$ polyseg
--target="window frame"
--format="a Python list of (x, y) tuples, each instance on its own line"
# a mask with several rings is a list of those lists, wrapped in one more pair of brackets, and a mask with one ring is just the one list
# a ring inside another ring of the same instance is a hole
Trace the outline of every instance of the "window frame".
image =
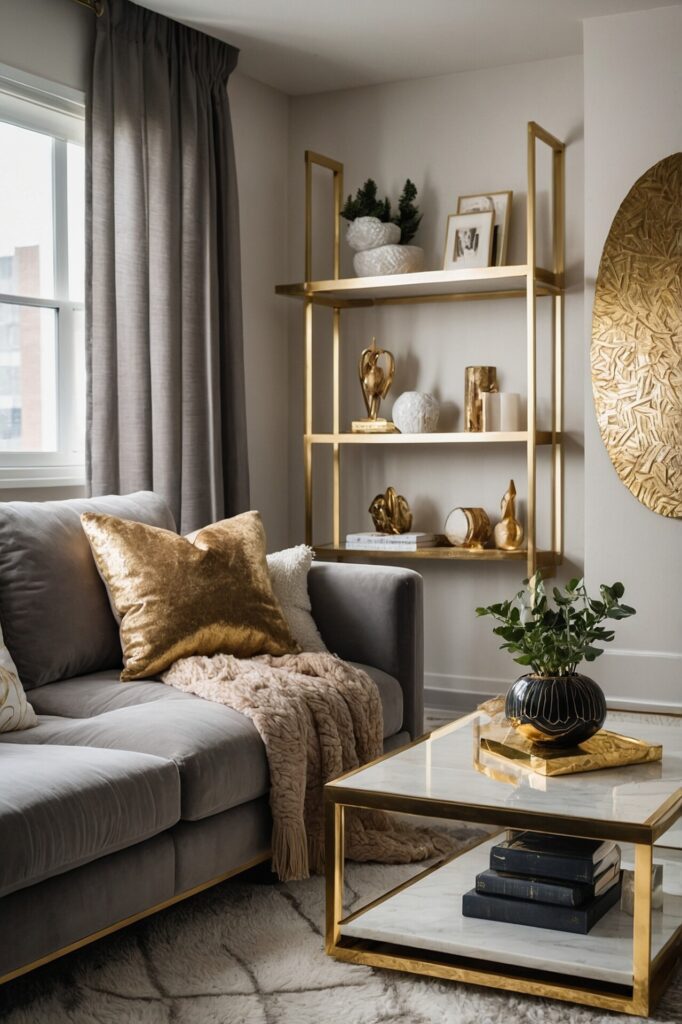
[(83, 426), (77, 415), (78, 407), (84, 407), (85, 396), (76, 394), (77, 345), (76, 318), (84, 313), (84, 303), (69, 299), (68, 229), (68, 187), (67, 166), (69, 142), (84, 145), (85, 129), (85, 95), (78, 91), (14, 69), (0, 63), (0, 121), (52, 137), (54, 298), (45, 299), (17, 294), (0, 293), (0, 303), (53, 310), (55, 317), (57, 388), (57, 451), (23, 452), (0, 451), (0, 489), (82, 485), (85, 481), (85, 440)]

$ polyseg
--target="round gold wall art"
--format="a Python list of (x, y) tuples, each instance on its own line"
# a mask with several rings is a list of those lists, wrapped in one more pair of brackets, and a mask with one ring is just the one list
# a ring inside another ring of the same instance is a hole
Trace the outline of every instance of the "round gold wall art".
[(603, 440), (617, 474), (633, 495), (651, 510), (669, 517), (682, 517), (682, 153), (677, 153), (652, 166), (635, 184), (617, 211), (605, 244), (597, 277), (592, 326), (591, 367), (596, 415)]

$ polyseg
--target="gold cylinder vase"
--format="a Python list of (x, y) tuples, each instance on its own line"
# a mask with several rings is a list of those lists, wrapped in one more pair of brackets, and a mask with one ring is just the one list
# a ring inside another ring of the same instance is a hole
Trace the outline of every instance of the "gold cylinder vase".
[(482, 419), (482, 406), (481, 393), (498, 392), (496, 372), (496, 366), (468, 366), (465, 370), (464, 417), (465, 432), (481, 432), (483, 428)]

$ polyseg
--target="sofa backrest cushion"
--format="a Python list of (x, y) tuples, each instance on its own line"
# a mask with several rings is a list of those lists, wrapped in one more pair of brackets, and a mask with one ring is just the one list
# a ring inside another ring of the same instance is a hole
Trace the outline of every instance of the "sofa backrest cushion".
[(0, 503), (0, 620), (7, 645), (25, 689), (86, 673), (119, 667), (123, 663), (118, 626), (112, 613), (106, 589), (99, 575), (80, 521), (82, 512), (105, 513), (175, 531), (174, 518), (165, 500), (151, 492), (138, 492), (133, 494), (61, 501)]

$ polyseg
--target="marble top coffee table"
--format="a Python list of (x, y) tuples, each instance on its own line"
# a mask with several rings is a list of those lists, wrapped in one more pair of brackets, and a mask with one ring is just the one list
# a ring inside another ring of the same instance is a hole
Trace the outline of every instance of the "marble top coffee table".
[[(577, 1002), (632, 1014), (648, 1015), (665, 988), (682, 946), (682, 717), (610, 713), (605, 728), (664, 746), (661, 762), (552, 778), (521, 771), (498, 772), (480, 755), (479, 732), (491, 720), (479, 710), (363, 768), (348, 773), (325, 787), (327, 822), (327, 952), (337, 959)], [(614, 906), (586, 936), (462, 917), (461, 895), (474, 886), (475, 874), (488, 866), (489, 848), (508, 827), (618, 841), (624, 867), (634, 869), (634, 917)], [(362, 807), (496, 826), (494, 839), (489, 835), (420, 872), (413, 879), (345, 917), (343, 907), (343, 824), (345, 807)], [(652, 864), (663, 863), (663, 906), (652, 909)]]

